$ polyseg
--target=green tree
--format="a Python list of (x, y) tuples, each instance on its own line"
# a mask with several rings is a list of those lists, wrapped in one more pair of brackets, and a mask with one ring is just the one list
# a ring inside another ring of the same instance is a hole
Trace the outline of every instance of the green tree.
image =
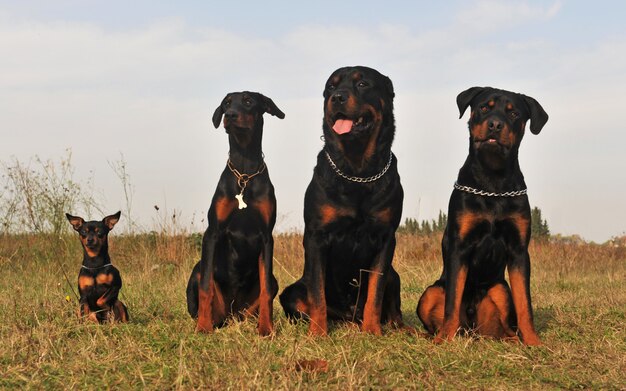
[(447, 224), (447, 215), (440, 210), (439, 213), (437, 223), (437, 230), (442, 232), (444, 231)]
[(432, 231), (430, 224), (427, 220), (424, 220), (422, 223), (421, 229), (422, 233), (426, 234), (427, 235), (433, 232)]
[(547, 220), (543, 219), (540, 208), (534, 206), (531, 211), (531, 229), (532, 237), (536, 239), (546, 239), (550, 237), (550, 231), (548, 225)]
[(427, 220), (422, 220), (421, 222), (414, 218), (406, 218), (404, 224), (400, 225), (398, 229), (398, 233), (407, 233), (427, 235), (444, 231), (447, 223), (447, 215), (440, 210), (439, 214), (437, 219)]

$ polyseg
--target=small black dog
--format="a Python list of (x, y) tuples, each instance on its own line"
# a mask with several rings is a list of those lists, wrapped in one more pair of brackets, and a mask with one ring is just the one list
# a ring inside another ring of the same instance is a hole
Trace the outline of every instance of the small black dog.
[(194, 267), (187, 286), (187, 299), (188, 311), (193, 318), (197, 318), (197, 332), (211, 332), (214, 327), (222, 325), (228, 316), (258, 315), (258, 331), (261, 336), (271, 334), (273, 327), (272, 317), (273, 307), (272, 302), (278, 291), (278, 285), (273, 273), (273, 241), (272, 232), (276, 218), (276, 201), (274, 191), (264, 159), (262, 150), (263, 114), (268, 113), (282, 119), (284, 114), (271, 99), (259, 93), (245, 91), (228, 94), (213, 114), (213, 124), (217, 129), (224, 116), (224, 127), (229, 136), (230, 149), (228, 162), (220, 178), (208, 212), (209, 225), (203, 237), (201, 259)]
[(119, 220), (121, 212), (115, 214), (106, 217), (101, 221), (91, 221), (85, 222), (83, 218), (65, 213), (67, 218), (72, 226), (77, 231), (84, 250), (83, 262), (78, 278), (78, 287), (80, 295), (80, 303), (79, 316), (84, 317), (92, 321), (101, 323), (108, 320), (127, 322), (129, 318), (126, 306), (117, 298), (122, 285), (120, 273), (112, 264), (108, 251), (108, 234)]
[[(452, 339), (458, 329), (473, 329), (481, 335), (496, 338), (517, 338), (514, 330), (518, 328), (523, 343), (530, 345), (542, 344), (534, 328), (530, 291), (530, 261), (528, 250), (530, 235), (530, 208), (524, 180), (518, 161), (518, 150), (524, 134), (526, 122), (530, 120), (530, 131), (537, 135), (548, 120), (548, 115), (535, 99), (521, 94), (487, 87), (473, 87), (459, 94), (456, 101), (461, 115), (471, 105), (471, 115), (469, 121), (470, 138), (469, 155), (460, 172), (449, 202), (448, 222), (442, 239), (443, 269), (441, 277), (423, 293), (416, 311), (428, 332), (436, 334), (435, 343)], [(505, 279), (505, 269), (509, 270), (510, 289)]]

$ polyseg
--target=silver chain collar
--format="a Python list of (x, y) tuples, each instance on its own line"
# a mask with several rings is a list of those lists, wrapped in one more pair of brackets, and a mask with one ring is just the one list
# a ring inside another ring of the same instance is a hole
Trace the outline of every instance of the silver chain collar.
[(328, 152), (325, 149), (325, 153), (328, 161), (331, 166), (336, 173), (338, 175), (346, 180), (358, 183), (368, 183), (373, 182), (384, 176), (390, 167), (392, 163), (393, 159), (393, 155), (390, 151), (390, 157), (388, 162), (381, 172), (373, 176), (364, 178), (355, 176), (349, 176), (345, 174), (339, 169), (331, 158)]
[(89, 270), (98, 270), (108, 266), (110, 266), (113, 264), (109, 263), (104, 265), (103, 266), (91, 268), (83, 265), (80, 266), (83, 268)]
[(454, 184), (454, 188), (462, 191), (477, 195), (485, 196), (490, 197), (514, 197), (523, 195), (527, 194), (527, 189), (516, 191), (511, 191), (502, 193), (498, 193), (488, 192), (483, 190), (479, 190), (468, 186), (459, 185), (456, 181)]

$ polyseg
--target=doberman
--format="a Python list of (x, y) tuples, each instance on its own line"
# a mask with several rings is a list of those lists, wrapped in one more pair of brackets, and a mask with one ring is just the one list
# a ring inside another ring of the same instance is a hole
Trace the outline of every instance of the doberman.
[(197, 318), (196, 332), (212, 332), (214, 328), (222, 325), (229, 316), (258, 315), (258, 331), (261, 336), (269, 335), (273, 328), (272, 316), (273, 308), (272, 302), (278, 291), (278, 285), (273, 273), (273, 239), (272, 232), (276, 218), (276, 199), (262, 150), (263, 114), (267, 113), (282, 119), (285, 115), (271, 99), (259, 93), (246, 91), (227, 94), (211, 118), (217, 129), (222, 119), (229, 138), (230, 151), (227, 164), (220, 178), (208, 212), (208, 227), (203, 237), (201, 259), (194, 267), (187, 286), (187, 299), (188, 311), (193, 318)]
[[(538, 134), (547, 122), (548, 115), (537, 101), (529, 96), (493, 88), (474, 87), (460, 93), (456, 100), (462, 118), (467, 107), (472, 106), (469, 122), (469, 155), (461, 169), (449, 202), (448, 221), (442, 240), (443, 270), (440, 278), (424, 292), (417, 306), (417, 313), (429, 333), (436, 334), (435, 343), (451, 340), (459, 329), (473, 330), (484, 337), (518, 339), (515, 330), (519, 331), (523, 343), (530, 345), (541, 344), (534, 326), (530, 290), (530, 260), (528, 248), (531, 233), (530, 210), (525, 181), (519, 166), (518, 153), (528, 119), (532, 134)], [(508, 269), (510, 288), (505, 278), (505, 269)]]
[(402, 326), (400, 306), (400, 277), (391, 265), (396, 243), (395, 232), (401, 219), (403, 191), (397, 169), (397, 160), (391, 150), (395, 132), (393, 109), (394, 90), (390, 79), (371, 68), (360, 66), (339, 68), (329, 77), (324, 90), (323, 148), (318, 155), (313, 177), (306, 191), (304, 205), (305, 232), (303, 242), (305, 253), (304, 271), (301, 278), (281, 292), (280, 301), (287, 316), (292, 319), (304, 318), (310, 320), (309, 333), (324, 336), (328, 331), (328, 319), (361, 322), (362, 331), (378, 335), (382, 333), (382, 322)]
[(100, 323), (110, 320), (122, 322), (127, 322), (129, 318), (127, 308), (117, 297), (122, 286), (122, 280), (118, 269), (113, 266), (108, 251), (108, 234), (119, 220), (121, 212), (107, 216), (101, 221), (91, 221), (85, 222), (83, 218), (66, 213), (66, 217), (75, 230), (79, 233), (79, 238), (83, 247), (83, 262), (78, 277), (78, 287), (80, 295), (80, 303), (79, 316)]

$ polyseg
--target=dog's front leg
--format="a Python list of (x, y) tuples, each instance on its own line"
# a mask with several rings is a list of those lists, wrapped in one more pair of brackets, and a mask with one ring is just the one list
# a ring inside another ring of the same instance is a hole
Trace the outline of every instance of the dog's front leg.
[(265, 234), (263, 240), (263, 250), (259, 257), (259, 274), (260, 282), (259, 305), (259, 310), (258, 331), (260, 335), (265, 336), (271, 334), (273, 327), (273, 322), (272, 318), (273, 312), (272, 278), (273, 272), (273, 248), (274, 242), (271, 234)]
[(368, 281), (367, 296), (364, 308), (362, 328), (362, 331), (378, 335), (382, 335), (381, 319), (382, 305), (385, 287), (386, 277), (392, 261), (396, 244), (395, 234), (390, 232), (384, 246), (376, 257), (371, 269), (367, 271), (368, 275)]
[(313, 335), (327, 335), (328, 330), (327, 323), (327, 307), (325, 295), (325, 283), (326, 257), (324, 253), (321, 234), (316, 235), (312, 234), (305, 229), (304, 241), (305, 255), (305, 272), (308, 277), (308, 286), (309, 316), (310, 320), (309, 333)]
[(95, 281), (92, 277), (79, 274), (78, 288), (80, 295), (80, 299), (79, 301), (80, 305), (78, 313), (79, 318), (85, 318), (91, 321), (98, 323), (98, 320), (95, 312), (92, 312), (89, 303), (89, 299), (94, 293), (95, 285)]
[(518, 324), (518, 328), (521, 334), (522, 343), (533, 346), (542, 345), (542, 344), (535, 330), (532, 309), (530, 291), (530, 258), (526, 249), (523, 253), (513, 257), (512, 261), (508, 266), (508, 270), (514, 307), (516, 312)]
[(464, 291), (468, 268), (466, 263), (462, 261), (461, 255), (459, 249), (450, 249), (449, 253), (449, 259), (444, 260), (446, 264), (445, 273), (446, 282), (445, 291), (444, 320), (443, 325), (434, 340), (435, 343), (440, 343), (446, 340), (452, 340), (460, 326), (460, 316), (463, 293)]
[(81, 297), (79, 310), (77, 316), (78, 314), (79, 319), (86, 319), (93, 322), (98, 323), (98, 318), (97, 320), (96, 312), (91, 311), (88, 303), (88, 299), (85, 297)]
[(96, 305), (102, 309), (107, 311), (110, 310), (110, 305), (109, 307), (108, 303), (110, 299), (114, 294), (117, 295), (119, 291), (119, 287), (114, 291), (114, 287), (109, 287), (104, 293), (104, 294), (99, 297), (96, 302)]
[(196, 331), (201, 332), (209, 333), (213, 331), (213, 304), (215, 288), (214, 275), (214, 262), (215, 250), (217, 242), (217, 234), (214, 230), (208, 229), (204, 234), (202, 246), (201, 269), (201, 274), (200, 283), (198, 288), (199, 298), (198, 318), (197, 322)]

